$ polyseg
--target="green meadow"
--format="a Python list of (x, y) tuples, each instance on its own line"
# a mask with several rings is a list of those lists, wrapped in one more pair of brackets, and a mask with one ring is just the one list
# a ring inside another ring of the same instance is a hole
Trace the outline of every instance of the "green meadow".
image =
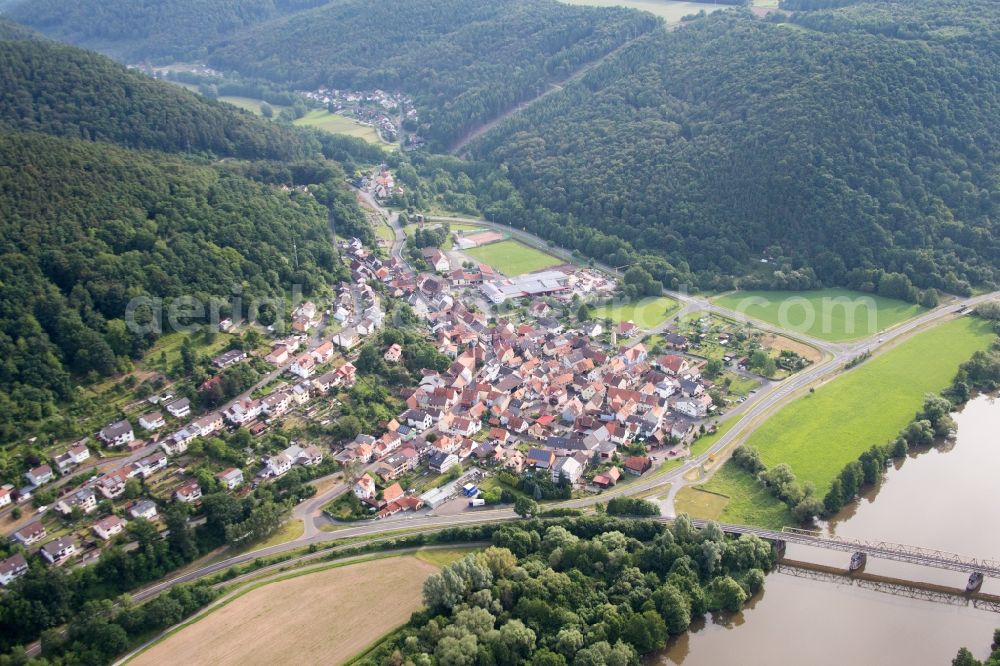
[(868, 337), (926, 311), (921, 306), (866, 293), (842, 289), (822, 289), (810, 291), (740, 291), (724, 294), (711, 299), (718, 305), (741, 313), (747, 317), (763, 321), (791, 331), (830, 341), (843, 341)]
[(939, 392), (951, 382), (960, 364), (970, 358), (975, 351), (987, 349), (995, 337), (988, 322), (968, 316), (950, 320), (918, 334), (883, 354), (878, 355), (836, 379), (797, 399), (772, 416), (750, 435), (746, 443), (759, 449), (763, 460), (769, 467), (781, 463), (789, 463), (800, 481), (813, 481), (819, 496), (825, 495), (830, 483), (843, 467), (872, 445), (892, 440), (920, 408), (925, 394)]
[(631, 321), (639, 327), (647, 330), (655, 328), (664, 322), (672, 311), (677, 308), (677, 302), (673, 299), (665, 296), (645, 298), (631, 303), (615, 303), (598, 307), (593, 310), (592, 317), (596, 320), (610, 319), (614, 323)]

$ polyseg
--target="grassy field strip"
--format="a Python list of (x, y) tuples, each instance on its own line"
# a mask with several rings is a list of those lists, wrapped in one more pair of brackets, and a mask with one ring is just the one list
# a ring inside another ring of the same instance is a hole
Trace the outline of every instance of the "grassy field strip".
[(720, 295), (710, 300), (717, 305), (740, 313), (751, 319), (757, 319), (790, 331), (833, 342), (852, 340), (871, 336), (927, 311), (920, 306), (871, 294), (843, 289), (822, 289), (810, 291), (738, 291)]
[(728, 461), (703, 485), (683, 487), (677, 494), (674, 505), (677, 513), (687, 513), (694, 517), (721, 521), (726, 523), (752, 525), (775, 529), (796, 524), (787, 506), (777, 499), (748, 473)]
[(792, 466), (800, 481), (813, 481), (820, 497), (827, 491), (829, 484), (845, 465), (873, 444), (889, 442), (906, 425), (920, 406), (925, 393), (938, 393), (949, 384), (959, 365), (978, 350), (988, 348), (994, 336), (988, 323), (967, 316), (945, 322), (919, 333), (843, 375), (818, 387), (814, 394), (804, 396), (787, 405), (761, 425), (746, 441), (761, 451), (764, 462), (770, 466), (784, 462)]
[(513, 240), (506, 240), (495, 243), (462, 251), (473, 259), (487, 264), (496, 270), (510, 277), (538, 271), (546, 268), (563, 264), (563, 261), (551, 255)]

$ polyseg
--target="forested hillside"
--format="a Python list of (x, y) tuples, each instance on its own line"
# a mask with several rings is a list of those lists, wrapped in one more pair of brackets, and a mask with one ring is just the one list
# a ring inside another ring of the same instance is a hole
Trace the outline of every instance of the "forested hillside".
[(54, 38), (106, 52), (126, 60), (163, 57), (167, 59), (192, 59), (204, 55), (206, 46), (236, 30), (293, 11), (317, 6), (327, 0), (23, 0), (19, 2), (6, 2), (8, 12), (16, 21), (33, 27)]
[[(0, 17), (0, 39), (34, 39), (38, 37), (37, 33), (28, 28), (6, 18)], [(0, 5), (0, 11), (2, 11), (2, 5)]]
[(402, 90), (415, 96), (427, 125), (421, 133), (442, 148), (482, 121), (543, 90), (547, 82), (562, 79), (583, 64), (605, 54), (627, 40), (656, 26), (654, 16), (624, 9), (569, 6), (550, 0), (392, 0), (372, 4), (363, 0), (347, 0), (263, 24), (232, 37), (208, 59), (212, 66), (307, 89), (323, 85), (345, 88)]
[(176, 86), (151, 79), (95, 53), (47, 41), (0, 41), (0, 123), (9, 127), (91, 140), (106, 141), (136, 148), (147, 148), (173, 152), (209, 152), (216, 155), (250, 158), (297, 159), (319, 151), (319, 144), (306, 140), (302, 134), (192, 93)]
[[(624, 239), (640, 250), (655, 252), (699, 274), (702, 286), (730, 286), (716, 274), (741, 275), (753, 270), (759, 282), (776, 286), (812, 286), (818, 282), (872, 288), (882, 269), (905, 273), (916, 285), (963, 293), (972, 284), (997, 283), (1000, 249), (995, 227), (1000, 211), (1000, 40), (997, 33), (1000, 5), (987, 0), (898, 0), (795, 15), (791, 24), (755, 20), (749, 13), (732, 12), (701, 19), (672, 33), (655, 31), (562, 92), (549, 96), (473, 144), (474, 155), (504, 169), (523, 200), (523, 223), (552, 238), (561, 235), (556, 225), (581, 224)], [(762, 276), (760, 258), (770, 258), (769, 272)]]
[[(169, 298), (182, 295), (230, 297), (233, 286), (241, 286), (245, 298), (280, 293), (299, 283), (307, 293), (325, 280), (338, 278), (342, 269), (330, 241), (326, 208), (308, 195), (289, 193), (218, 168), (199, 166), (163, 154), (131, 152), (110, 145), (6, 131), (0, 134), (0, 210), (4, 211), (0, 234), (0, 375), (0, 441), (53, 413), (54, 402), (71, 397), (70, 374), (99, 376), (113, 372), (122, 360), (138, 355), (155, 340), (156, 334), (136, 335), (122, 323), (128, 303), (134, 296), (147, 295)], [(297, 245), (298, 269), (293, 262), (293, 240)]]

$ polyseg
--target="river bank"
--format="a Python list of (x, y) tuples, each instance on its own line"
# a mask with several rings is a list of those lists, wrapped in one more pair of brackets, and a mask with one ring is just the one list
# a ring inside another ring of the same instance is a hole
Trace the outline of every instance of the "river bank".
[[(1000, 625), (1000, 614), (963, 605), (945, 604), (877, 592), (847, 579), (831, 582), (779, 571), (768, 576), (764, 591), (740, 613), (715, 615), (672, 642), (668, 649), (646, 661), (651, 664), (679, 663), (688, 666), (711, 665), (736, 661), (747, 665), (804, 662), (816, 665), (908, 663), (934, 665), (948, 664), (960, 647), (966, 646), (978, 657), (986, 657), (993, 630)], [(995, 529), (1000, 488), (995, 479), (1000, 466), (1000, 446), (994, 434), (1000, 430), (1000, 401), (990, 396), (977, 396), (954, 415), (958, 426), (957, 438), (939, 445), (912, 451), (905, 462), (891, 469), (879, 484), (823, 525), (826, 532), (846, 537), (892, 541), (993, 559), (1000, 557), (1000, 533)], [(927, 569), (894, 562), (869, 560), (866, 572), (963, 588), (967, 574)], [(846, 568), (850, 555), (789, 545), (787, 557)], [(1000, 581), (986, 579), (982, 591), (1000, 594)]]

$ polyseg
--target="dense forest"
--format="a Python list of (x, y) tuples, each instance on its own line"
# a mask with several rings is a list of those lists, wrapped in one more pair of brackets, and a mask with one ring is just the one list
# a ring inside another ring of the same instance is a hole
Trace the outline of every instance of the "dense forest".
[(290, 129), (258, 119), (252, 115), (129, 70), (101, 55), (48, 41), (13, 41), (0, 41), (0, 124), (15, 128), (98, 141), (107, 141), (135, 148), (148, 148), (172, 152), (210, 152), (216, 155), (250, 158), (295, 159), (320, 151), (319, 145)]
[(663, 648), (670, 636), (684, 632), (692, 621), (710, 610), (738, 611), (752, 594), (760, 590), (774, 558), (769, 544), (751, 535), (729, 540), (715, 523), (698, 531), (683, 514), (669, 527), (653, 521), (586, 518), (554, 524), (531, 522), (501, 526), (493, 533), (493, 546), (456, 562), (425, 580), (424, 588), (425, 610), (414, 614), (409, 624), (364, 658), (363, 664), (397, 663), (466, 665), (479, 664), (511, 665), (528, 663), (541, 665), (624, 666), (638, 663), (637, 656)]
[[(223, 168), (196, 165), (167, 155), (128, 151), (107, 145), (26, 133), (0, 132), (0, 209), (5, 210), (0, 232), (0, 349), (5, 360), (0, 373), (0, 439), (8, 440), (30, 424), (52, 415), (54, 402), (71, 398), (69, 374), (102, 376), (117, 370), (123, 359), (140, 355), (155, 339), (155, 333), (136, 334), (123, 321), (130, 299), (143, 295), (171, 298), (183, 295), (229, 298), (234, 287), (246, 298), (283, 293), (297, 283), (308, 293), (327, 281), (339, 278), (343, 269), (330, 242), (326, 207), (308, 194), (286, 193)], [(297, 267), (293, 260), (293, 240), (297, 246)]]
[(568, 6), (549, 0), (427, 0), (417, 3), (406, 0), (390, 0), (373, 4), (359, 0), (347, 0), (263, 24), (230, 38), (209, 56), (209, 63), (218, 69), (238, 71), (241, 75), (283, 82), (300, 89), (326, 85), (340, 88), (401, 90), (414, 95), (426, 125), (421, 132), (439, 147), (445, 147), (475, 125), (540, 92), (549, 81), (560, 80), (583, 65), (658, 24), (651, 15), (623, 9)]
[[(523, 205), (519, 223), (556, 239), (573, 224), (624, 239), (639, 251), (660, 254), (680, 269), (690, 267), (704, 287), (732, 286), (718, 275), (762, 274), (761, 258), (767, 258), (777, 287), (787, 283), (787, 272), (798, 272), (794, 287), (830, 284), (873, 287), (872, 268), (903, 274), (916, 286), (966, 294), (970, 285), (996, 284), (1000, 250), (993, 228), (999, 213), (1000, 56), (997, 36), (1000, 6), (987, 0), (903, 1), (796, 15), (790, 28), (737, 10), (700, 19), (674, 32), (652, 32), (574, 84), (518, 114), (472, 145), (474, 155), (499, 168), (515, 187)], [(894, 22), (883, 20), (893, 4)]]
[[(307, 294), (344, 275), (331, 242), (329, 217), (339, 231), (372, 242), (372, 230), (342, 184), (346, 176), (340, 165), (323, 157), (368, 161), (371, 150), (358, 140), (281, 126), (130, 71), (102, 56), (51, 41), (0, 41), (0, 210), (5, 211), (0, 229), (0, 349), (5, 360), (0, 369), (0, 442), (41, 430), (60, 436), (77, 435), (57, 406), (74, 398), (73, 381), (104, 376), (126, 368), (155, 342), (157, 331), (131, 331), (123, 321), (129, 301), (141, 295), (171, 300), (183, 295), (228, 300), (236, 288), (247, 303), (252, 297), (285, 294), (296, 284)], [(285, 186), (308, 186), (308, 190), (282, 191)]]
[[(9, 39), (18, 40), (29, 40), (39, 38), (39, 35), (30, 29), (25, 27), (6, 18), (0, 17), (0, 39), (5, 40)], [(2, 10), (2, 5), (0, 5), (0, 10)]]
[(137, 60), (150, 58), (191, 59), (204, 55), (206, 45), (244, 27), (291, 12), (323, 4), (326, 0), (72, 0), (23, 0), (19, 2), (7, 2), (7, 12), (17, 21), (33, 27), (56, 39), (104, 51), (126, 60)]

